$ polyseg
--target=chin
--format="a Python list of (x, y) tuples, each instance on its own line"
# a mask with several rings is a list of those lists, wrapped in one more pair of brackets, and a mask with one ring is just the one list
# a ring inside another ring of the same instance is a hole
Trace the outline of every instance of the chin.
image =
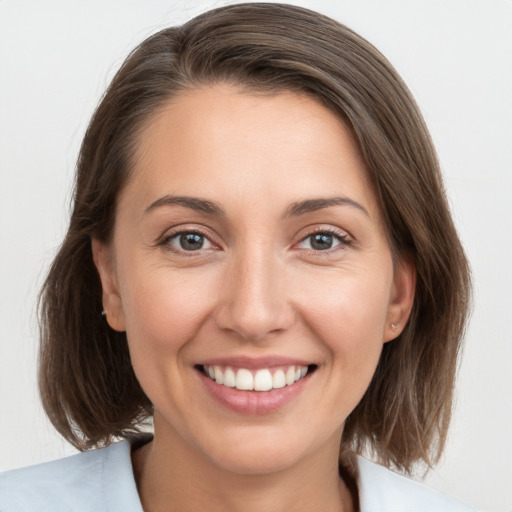
[(216, 466), (235, 474), (244, 475), (263, 475), (276, 473), (291, 467), (297, 463), (297, 452), (287, 453), (280, 449), (263, 449), (255, 447), (252, 449), (239, 450), (235, 449), (222, 453), (212, 461)]
[(218, 439), (214, 446), (209, 447), (203, 446), (204, 452), (214, 465), (230, 472), (243, 475), (261, 475), (275, 473), (290, 468), (308, 458), (309, 454), (314, 452), (315, 448), (307, 440), (288, 432), (283, 428), (277, 433), (271, 428), (258, 428), (252, 427), (242, 429), (237, 433), (230, 433), (221, 444)]

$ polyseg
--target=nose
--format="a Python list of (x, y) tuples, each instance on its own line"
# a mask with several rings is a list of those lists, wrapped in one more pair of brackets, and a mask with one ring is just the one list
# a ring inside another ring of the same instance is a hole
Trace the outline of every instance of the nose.
[(289, 328), (293, 322), (295, 315), (292, 305), (287, 296), (288, 290), (286, 273), (282, 263), (276, 257), (260, 246), (258, 251), (250, 250), (234, 259), (227, 269), (227, 274), (221, 295), (221, 299), (216, 312), (216, 324), (222, 330), (234, 332), (244, 340), (260, 343)]

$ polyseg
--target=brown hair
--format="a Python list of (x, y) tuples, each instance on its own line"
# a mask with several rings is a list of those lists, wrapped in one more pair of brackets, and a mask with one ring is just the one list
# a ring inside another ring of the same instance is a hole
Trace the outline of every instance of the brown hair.
[(129, 56), (107, 90), (87, 129), (78, 159), (73, 208), (68, 232), (49, 272), (40, 297), (41, 346), (39, 379), (43, 404), (52, 423), (66, 439), (81, 450), (103, 445), (138, 432), (142, 421), (152, 416), (152, 405), (139, 384), (131, 366), (125, 334), (110, 329), (102, 317), (101, 284), (91, 256), (91, 237), (107, 242), (112, 235), (117, 197), (128, 179), (139, 133), (146, 122), (179, 91), (218, 82), (228, 82), (253, 91), (299, 91), (315, 98), (342, 118), (358, 143), (383, 212), (392, 248), (398, 262), (406, 255), (413, 260), (417, 275), (414, 306), (410, 319), (399, 338), (385, 345), (377, 370), (366, 394), (345, 422), (343, 446), (359, 452), (369, 448), (383, 464), (409, 470), (415, 461), (435, 462), (441, 453), (449, 424), (458, 351), (465, 324), (469, 298), (469, 274), (467, 262), (451, 218), (433, 145), (415, 102), (394, 69), (372, 45), (346, 27), (318, 13), (287, 5), (250, 3), (218, 8), (197, 17), (182, 26), (165, 29), (143, 41)]

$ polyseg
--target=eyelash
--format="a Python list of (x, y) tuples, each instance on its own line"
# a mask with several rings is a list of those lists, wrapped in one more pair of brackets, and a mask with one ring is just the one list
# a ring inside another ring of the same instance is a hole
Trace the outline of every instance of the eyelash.
[(162, 246), (166, 250), (179, 255), (187, 257), (192, 257), (204, 254), (204, 250), (190, 251), (183, 250), (177, 249), (171, 245), (171, 241), (177, 238), (182, 235), (198, 235), (202, 237), (209, 242), (213, 246), (218, 246), (211, 239), (209, 235), (202, 231), (196, 228), (192, 229), (181, 229), (177, 231), (172, 232), (164, 237), (157, 245)]
[(334, 237), (340, 243), (336, 247), (323, 250), (305, 249), (311, 254), (318, 256), (330, 254), (338, 250), (342, 250), (346, 248), (351, 245), (352, 241), (347, 234), (338, 230), (334, 228), (324, 227), (318, 227), (313, 230), (300, 240), (299, 244), (311, 237), (318, 234), (326, 234)]
[[(190, 257), (199, 256), (205, 253), (203, 250), (191, 251), (176, 249), (171, 245), (171, 241), (182, 235), (198, 235), (202, 237), (215, 247), (219, 247), (212, 240), (210, 236), (202, 231), (197, 229), (181, 229), (165, 236), (157, 245), (162, 247), (169, 251), (182, 256)], [(319, 227), (310, 232), (299, 241), (297, 245), (302, 243), (312, 236), (319, 234), (324, 234), (332, 236), (339, 242), (339, 245), (334, 247), (323, 250), (303, 249), (309, 253), (317, 256), (325, 254), (329, 254), (338, 250), (348, 247), (352, 242), (346, 234), (333, 228), (325, 228)]]

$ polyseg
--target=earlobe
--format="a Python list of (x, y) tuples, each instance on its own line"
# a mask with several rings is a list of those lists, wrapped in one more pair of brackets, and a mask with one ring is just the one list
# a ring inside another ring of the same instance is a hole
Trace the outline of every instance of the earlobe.
[(111, 328), (117, 331), (125, 331), (125, 324), (121, 298), (119, 291), (115, 271), (113, 249), (97, 239), (93, 238), (91, 241), (93, 260), (99, 275), (102, 287), (102, 291), (103, 315)]
[(396, 265), (393, 280), (393, 286), (391, 292), (387, 318), (387, 323), (384, 329), (384, 343), (396, 339), (404, 329), (411, 313), (414, 300), (416, 281), (416, 271), (413, 262), (409, 259), (404, 259)]

